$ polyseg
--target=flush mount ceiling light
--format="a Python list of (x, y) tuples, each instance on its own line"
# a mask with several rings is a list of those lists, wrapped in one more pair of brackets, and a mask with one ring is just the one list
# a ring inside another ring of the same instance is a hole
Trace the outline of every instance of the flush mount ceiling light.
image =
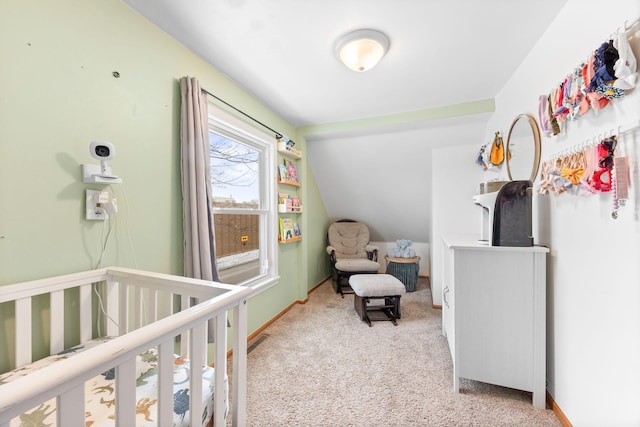
[(386, 53), (389, 47), (389, 40), (386, 35), (376, 30), (368, 29), (360, 29), (348, 33), (339, 38), (335, 46), (336, 54), (342, 63), (350, 69), (357, 72), (364, 72), (374, 67)]

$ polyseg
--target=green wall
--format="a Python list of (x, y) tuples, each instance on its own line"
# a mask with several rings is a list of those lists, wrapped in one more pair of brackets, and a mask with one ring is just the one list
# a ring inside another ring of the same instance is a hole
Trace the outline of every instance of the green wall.
[[(197, 77), (204, 88), (277, 130), (293, 137), (304, 152), (306, 145), (291, 126), (212, 67), (119, 0), (58, 0), (49, 2), (30, 0), (8, 0), (0, 3), (0, 80), (2, 87), (0, 94), (0, 285), (95, 268), (98, 264), (104, 222), (84, 220), (84, 189), (102, 187), (82, 183), (81, 163), (98, 163), (88, 153), (91, 140), (106, 140), (115, 144), (117, 155), (111, 163), (113, 173), (123, 179), (123, 185), (110, 187), (119, 203), (116, 231), (111, 239), (102, 266), (115, 265), (182, 275), (182, 204), (179, 172), (179, 78), (186, 75)], [(281, 283), (258, 296), (250, 303), (249, 332), (258, 328), (293, 302), (305, 298), (307, 290), (329, 275), (322, 233), (326, 231), (327, 215), (306, 159), (301, 166), (305, 186), (300, 190), (306, 210), (302, 220), (305, 237), (301, 243), (280, 246), (279, 262)], [(0, 313), (0, 334), (6, 333), (7, 323)]]

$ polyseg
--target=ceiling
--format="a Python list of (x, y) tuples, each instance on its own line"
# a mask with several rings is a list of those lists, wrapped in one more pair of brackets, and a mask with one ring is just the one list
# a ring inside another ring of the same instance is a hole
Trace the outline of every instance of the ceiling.
[[(123, 0), (129, 5), (235, 82), (295, 127), (328, 123), (395, 114), (494, 98), (568, 0), (513, 1), (509, 0), (270, 0)], [(334, 43), (342, 34), (358, 28), (373, 28), (384, 32), (390, 39), (390, 50), (375, 68), (365, 73), (354, 73), (339, 62), (334, 53)]]

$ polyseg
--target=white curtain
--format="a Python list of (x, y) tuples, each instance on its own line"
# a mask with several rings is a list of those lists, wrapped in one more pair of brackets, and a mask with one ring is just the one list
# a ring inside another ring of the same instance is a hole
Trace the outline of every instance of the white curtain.
[[(201, 90), (200, 84), (196, 78), (184, 77), (180, 79), (181, 97), (181, 167), (183, 206), (184, 258), (184, 276), (213, 281), (219, 281), (215, 258), (215, 243), (213, 218), (211, 209), (212, 205), (211, 186), (210, 158), (208, 130), (208, 117), (206, 96)], [(208, 336), (209, 342), (213, 342), (214, 328), (210, 321)]]

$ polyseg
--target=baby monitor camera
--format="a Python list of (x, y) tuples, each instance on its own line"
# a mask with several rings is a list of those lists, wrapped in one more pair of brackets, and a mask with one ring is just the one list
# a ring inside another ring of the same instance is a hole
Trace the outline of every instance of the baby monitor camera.
[(103, 141), (93, 141), (90, 143), (89, 152), (93, 158), (100, 161), (100, 166), (87, 164), (83, 165), (83, 182), (88, 183), (102, 183), (106, 184), (123, 182), (117, 177), (112, 174), (111, 167), (107, 165), (107, 161), (112, 160), (115, 156), (116, 152), (115, 147), (111, 142)]
[(115, 156), (115, 148), (113, 144), (109, 142), (103, 141), (93, 141), (90, 145), (90, 154), (96, 159), (102, 161), (112, 160)]

